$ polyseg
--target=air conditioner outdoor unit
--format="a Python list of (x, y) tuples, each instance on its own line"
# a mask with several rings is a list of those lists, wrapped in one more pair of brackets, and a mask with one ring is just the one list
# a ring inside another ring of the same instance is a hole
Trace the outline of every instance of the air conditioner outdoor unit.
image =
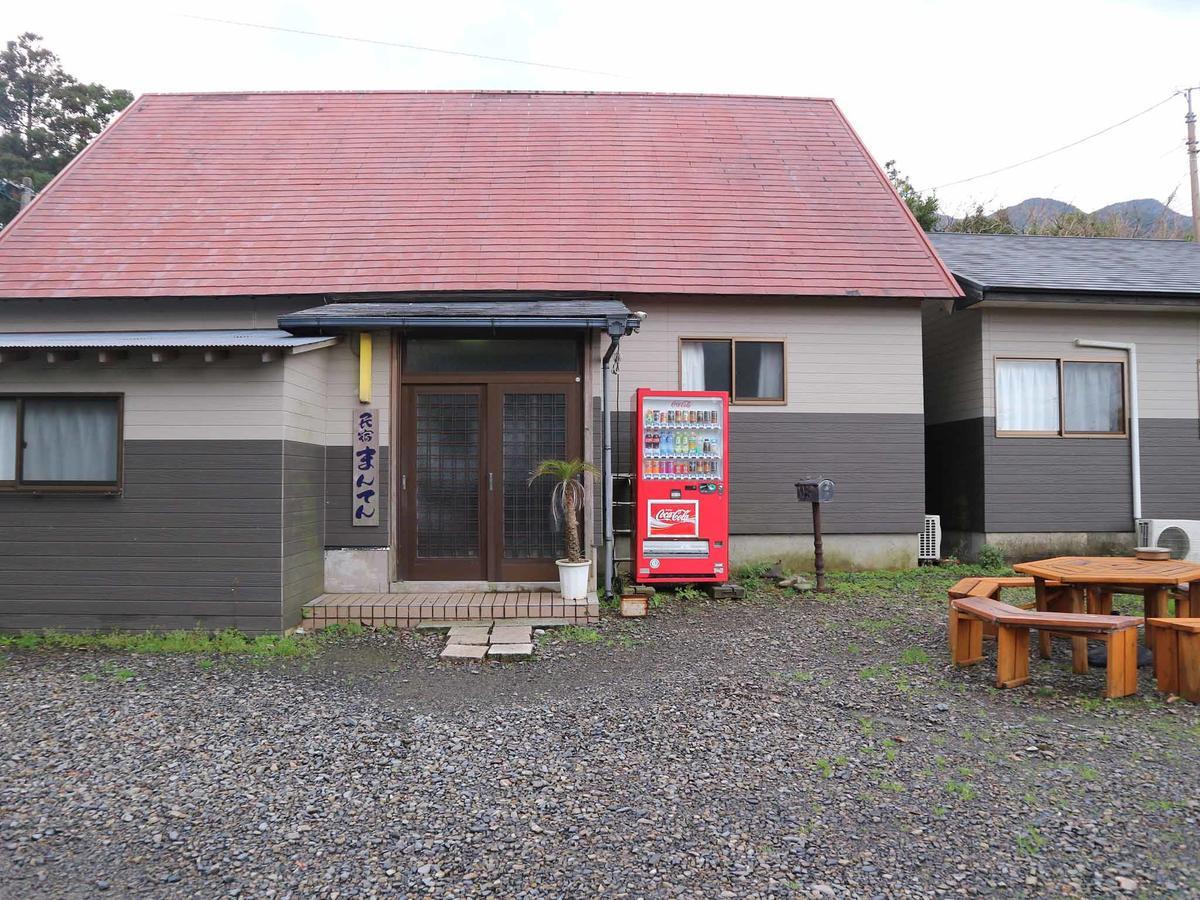
[(940, 519), (940, 515), (925, 515), (924, 520), (924, 525), (919, 542), (919, 561), (939, 561), (941, 557), (940, 550), (942, 538)]
[(1170, 550), (1172, 558), (1200, 563), (1200, 520), (1137, 519), (1137, 534), (1139, 546), (1165, 548)]

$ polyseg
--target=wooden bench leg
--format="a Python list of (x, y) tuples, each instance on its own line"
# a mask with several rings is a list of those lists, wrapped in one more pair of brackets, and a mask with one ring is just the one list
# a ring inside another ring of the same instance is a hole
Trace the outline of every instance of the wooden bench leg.
[(996, 683), (998, 688), (1011, 688), (1026, 684), (1029, 680), (1029, 629), (1024, 627), (1004, 626), (997, 627), (997, 672)]
[(1147, 622), (1145, 629), (1145, 639), (1146, 645), (1149, 649), (1154, 650), (1154, 641), (1156, 636), (1152, 633), (1158, 629), (1152, 629), (1148, 624), (1148, 619), (1156, 617), (1168, 617), (1168, 609), (1169, 591), (1165, 586), (1146, 587), (1144, 598), (1144, 611)]
[(1200, 703), (1200, 634), (1183, 633), (1171, 631), (1178, 636), (1178, 669), (1179, 695), (1194, 703)]
[(1104, 615), (1111, 615), (1113, 608), (1113, 592), (1099, 588), (1091, 588), (1088, 592), (1088, 611), (1091, 614)]
[(1107, 639), (1107, 679), (1105, 696), (1111, 698), (1133, 695), (1137, 692), (1137, 628), (1129, 628), (1109, 634)]
[(1154, 637), (1156, 649), (1154, 655), (1154, 665), (1157, 691), (1164, 693), (1178, 694), (1180, 690), (1179, 677), (1179, 632), (1173, 629), (1154, 629), (1158, 632)]
[(952, 623), (955, 633), (953, 640), (953, 661), (956, 666), (964, 666), (973, 664), (982, 660), (982, 622), (956, 611)]
[[(1045, 612), (1049, 610), (1049, 594), (1044, 579), (1039, 578), (1035, 580), (1035, 610)], [(1047, 631), (1039, 629), (1038, 638), (1039, 656), (1043, 659), (1049, 658), (1051, 653), (1051, 636)]]
[[(1072, 637), (1072, 664), (1073, 672), (1080, 674), (1086, 674), (1089, 670), (1087, 654), (1087, 637)], [(1071, 588), (1069, 592), (1070, 611), (1075, 614), (1084, 614), (1086, 607), (1086, 603), (1083, 588)]]
[(1176, 605), (1176, 617), (1182, 618), (1186, 618), (1195, 616), (1200, 617), (1200, 579), (1189, 585), (1189, 589), (1185, 597), (1178, 599)]

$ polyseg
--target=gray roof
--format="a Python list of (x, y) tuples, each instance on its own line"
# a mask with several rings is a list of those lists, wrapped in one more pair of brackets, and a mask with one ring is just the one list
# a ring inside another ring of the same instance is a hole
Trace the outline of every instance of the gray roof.
[(333, 339), (322, 337), (302, 337), (277, 329), (249, 329), (241, 330), (131, 331), (96, 332), (50, 332), (0, 333), (0, 348), (62, 348), (66, 349), (143, 347), (148, 348), (271, 348), (314, 349), (334, 343)]
[(928, 235), (940, 257), (960, 282), (972, 300), (979, 300), (987, 292), (1055, 292), (1076, 294), (1200, 296), (1200, 245), (1184, 241), (939, 233)]
[(497, 299), (484, 301), (337, 302), (279, 316), (280, 327), (295, 331), (319, 329), (374, 328), (520, 328), (542, 327), (565, 328), (608, 328), (610, 324), (622, 325), (627, 330), (636, 330), (639, 321), (622, 302), (614, 299)]

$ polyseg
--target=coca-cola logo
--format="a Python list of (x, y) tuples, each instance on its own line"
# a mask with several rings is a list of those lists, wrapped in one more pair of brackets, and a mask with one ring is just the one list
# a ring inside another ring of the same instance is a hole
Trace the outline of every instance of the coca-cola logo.
[(654, 516), (655, 523), (660, 523), (664, 524), (673, 523), (696, 523), (696, 518), (691, 511), (682, 509), (663, 509), (656, 512)]
[(698, 512), (698, 505), (696, 501), (650, 501), (648, 511), (648, 528), (651, 533), (661, 536), (697, 536), (699, 523)]

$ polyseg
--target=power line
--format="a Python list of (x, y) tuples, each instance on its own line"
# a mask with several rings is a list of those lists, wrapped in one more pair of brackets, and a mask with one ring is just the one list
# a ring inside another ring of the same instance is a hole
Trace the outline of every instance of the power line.
[(426, 46), (346, 35), (313, 31), (259, 23), (225, 19), (186, 13), (176, 13), (181, 17), (210, 22), (314, 37), (318, 37), (432, 53), (555, 70), (612, 77), (621, 77), (614, 73), (536, 62), (512, 58), (493, 56)]
[(1118, 122), (1070, 143), (1027, 159), (980, 174), (936, 186), (935, 190), (966, 183), (1011, 170), (1048, 157), (1079, 145), (1100, 136), (1137, 119), (1162, 106), (1174, 99), (1181, 92), (1177, 91), (1149, 107)]

